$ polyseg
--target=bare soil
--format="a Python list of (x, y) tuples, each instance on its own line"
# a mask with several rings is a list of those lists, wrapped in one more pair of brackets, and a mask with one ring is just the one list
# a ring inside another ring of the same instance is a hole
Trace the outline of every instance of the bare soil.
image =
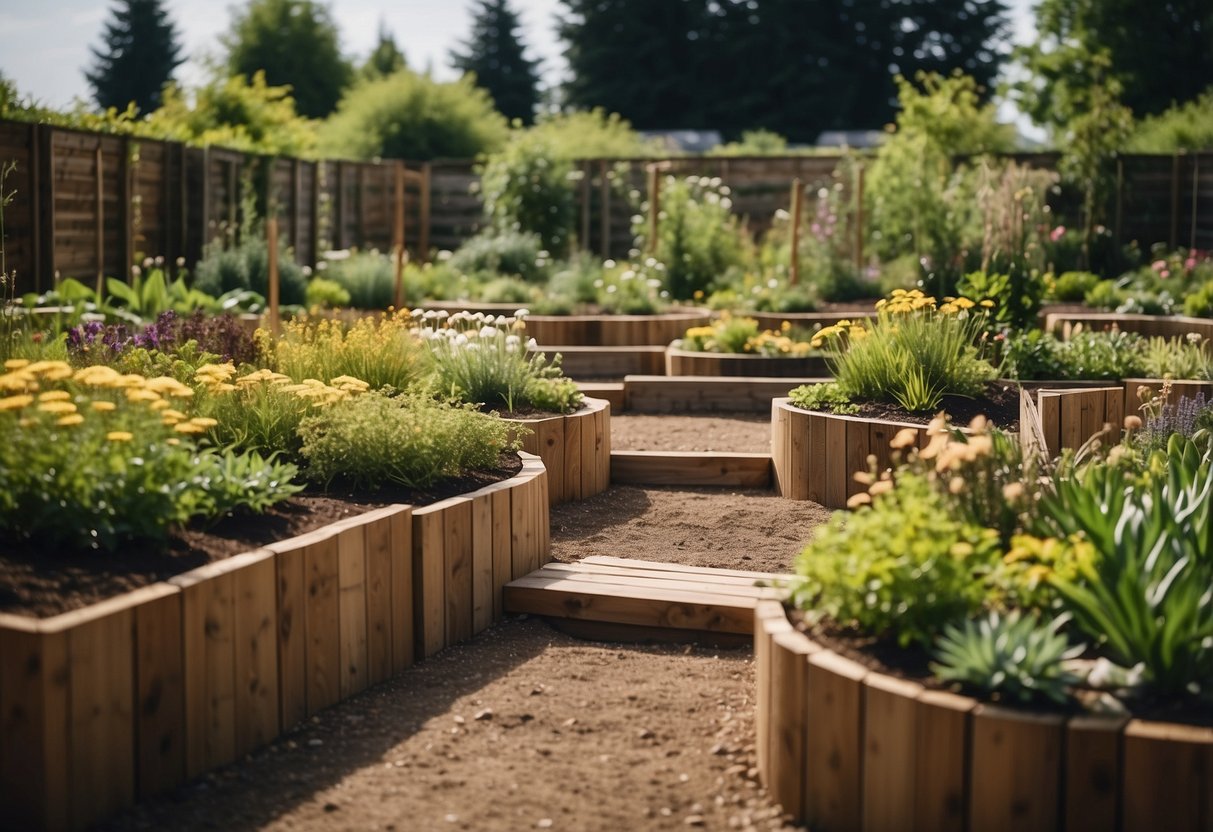
[(611, 415), (611, 433), (612, 449), (663, 452), (677, 451), (770, 453), (771, 417), (767, 414), (743, 413), (724, 413), (694, 416), (671, 414), (652, 415), (625, 412)]

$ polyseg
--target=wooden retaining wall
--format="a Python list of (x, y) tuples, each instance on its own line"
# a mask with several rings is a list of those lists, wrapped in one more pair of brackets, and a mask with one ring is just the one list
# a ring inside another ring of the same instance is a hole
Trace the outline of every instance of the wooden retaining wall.
[(710, 321), (710, 314), (707, 310), (687, 309), (652, 315), (531, 315), (526, 320), (527, 334), (544, 347), (584, 346), (626, 347), (633, 346), (665, 346), (683, 335), (688, 328), (705, 325)]
[(549, 346), (540, 347), (538, 351), (551, 355), (559, 354), (561, 358), (561, 368), (565, 375), (574, 378), (620, 378), (632, 374), (661, 374), (665, 370), (665, 346)]
[(819, 377), (832, 375), (826, 359), (820, 355), (797, 357), (730, 354), (682, 350), (677, 341), (669, 346), (665, 353), (666, 375), (671, 376), (700, 376), (756, 378), (770, 378), (775, 377), (796, 378)]
[[(1078, 449), (1090, 439), (1110, 426), (1110, 431), (1104, 443), (1119, 441), (1125, 416), (1125, 391), (1121, 385), (1095, 388), (1058, 390), (1041, 389), (1024, 392), (1021, 397), (1020, 435), (1025, 447), (1035, 447), (1043, 437), (1045, 451), (1051, 459), (1065, 449)], [(1032, 426), (1032, 417), (1026, 400), (1030, 397), (1035, 401), (1040, 427), (1039, 437)]]
[(710, 412), (740, 412), (769, 413), (772, 399), (787, 396), (788, 391), (803, 384), (816, 383), (829, 380), (821, 378), (795, 378), (696, 376), (673, 377), (654, 375), (630, 375), (624, 377), (623, 386), (624, 409), (629, 412), (655, 413)]
[(927, 441), (927, 425), (893, 422), (802, 410), (792, 405), (787, 397), (772, 400), (772, 459), (776, 492), (785, 498), (797, 500), (811, 500), (829, 508), (844, 508), (849, 497), (867, 489), (853, 479), (853, 473), (870, 469), (869, 455), (873, 456), (877, 470), (884, 470), (892, 464), (891, 441), (903, 427), (916, 430), (918, 447), (924, 447)]
[(523, 450), (541, 457), (547, 472), (550, 505), (587, 499), (607, 489), (611, 477), (610, 402), (587, 397), (581, 410), (569, 415), (517, 420), (532, 430), (523, 437)]
[(1160, 394), (1166, 382), (1170, 387), (1167, 400), (1169, 404), (1176, 405), (1185, 398), (1194, 400), (1203, 395), (1206, 405), (1213, 399), (1213, 381), (1171, 380), (1167, 382), (1161, 379), (1131, 378), (1123, 380), (1124, 390), (1124, 415), (1139, 414), (1142, 401), (1139, 390), (1143, 387), (1147, 388), (1155, 395)]
[(1066, 830), (1205, 829), (1210, 816), (1209, 780), (1213, 765), (1213, 729), (1111, 717), (1039, 714), (999, 707), (874, 672), (821, 646), (791, 627), (779, 601), (759, 601), (755, 611), (758, 769), (765, 784), (783, 810), (810, 827), (834, 830)]
[(769, 488), (771, 483), (771, 459), (769, 454), (757, 453), (616, 451), (612, 455), (611, 481), (616, 484), (731, 487), (752, 488)]
[(1103, 331), (1114, 328), (1148, 337), (1183, 338), (1194, 332), (1206, 341), (1213, 341), (1213, 319), (1177, 315), (1171, 316), (1090, 312), (1059, 312), (1045, 314), (1044, 329), (1066, 340), (1078, 325), (1087, 330)]
[(169, 580), (81, 609), (41, 620), (0, 614), (0, 827), (7, 829), (81, 829), (135, 802), (252, 752), (308, 717), (489, 626), (502, 612), (502, 586), (547, 562), (549, 550), (547, 476), (539, 459), (526, 455), (522, 472), (509, 480), (417, 510), (402, 505), (380, 509), (262, 549), (210, 564)]

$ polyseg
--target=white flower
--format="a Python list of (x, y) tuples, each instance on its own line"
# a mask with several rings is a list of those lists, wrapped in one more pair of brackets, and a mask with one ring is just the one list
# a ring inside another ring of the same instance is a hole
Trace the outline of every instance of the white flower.
[(514, 312), (514, 318), (521, 320), (527, 317), (530, 313), (528, 309), (524, 308), (520, 308)]
[(598, 279), (593, 282), (593, 288), (601, 288), (604, 286), (604, 282), (602, 279)]
[(536, 339), (532, 337), (527, 340), (526, 345), (526, 349), (529, 351), (534, 351), (538, 349), (538, 345)]
[(635, 278), (636, 274), (634, 270), (628, 269), (621, 273), (620, 278), (623, 281), (629, 281)]
[(661, 281), (657, 279), (651, 278), (646, 281), (647, 285), (651, 288), (659, 288), (661, 285)]
[(479, 331), (479, 337), (483, 339), (490, 339), (495, 338), (501, 333), (496, 327), (490, 326), (484, 326)]
[(719, 193), (723, 196), (727, 196), (731, 194), (731, 187), (727, 186), (723, 186), (719, 189)]
[(645, 266), (649, 268), (653, 268), (658, 265), (658, 261), (654, 257), (650, 257), (645, 260)]
[(617, 265), (615, 260), (611, 259), (608, 259), (603, 262), (603, 267), (606, 269), (613, 269)]
[(440, 250), (437, 254), (436, 259), (440, 262), (444, 262), (450, 259), (453, 253), (449, 250)]
[(818, 190), (817, 195), (818, 199), (824, 200), (828, 198), (830, 194), (829, 189), (825, 187), (823, 187)]
[(772, 278), (767, 281), (768, 288), (772, 289), (776, 289), (778, 286), (778, 281), (774, 278)]
[(617, 292), (618, 288), (616, 285), (613, 284), (606, 287), (606, 292), (609, 294)]
[(469, 345), (469, 340), (465, 334), (461, 333), (456, 333), (455, 337), (453, 342), (455, 346), (463, 347), (464, 346)]
[(731, 210), (732, 202), (729, 198), (725, 197), (720, 200), (720, 206), (726, 210)]

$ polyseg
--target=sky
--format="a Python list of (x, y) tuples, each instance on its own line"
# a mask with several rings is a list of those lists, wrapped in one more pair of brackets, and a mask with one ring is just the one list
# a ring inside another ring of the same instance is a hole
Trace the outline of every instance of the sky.
[[(99, 45), (102, 29), (114, 4), (105, 0), (0, 0), (0, 73), (15, 82), (20, 93), (33, 96), (40, 104), (56, 108), (69, 106), (75, 98), (87, 98), (89, 91), (82, 72), (91, 62), (90, 46)], [(456, 74), (449, 65), (449, 52), (468, 36), (474, 0), (330, 0), (329, 5), (340, 32), (343, 51), (361, 61), (375, 45), (380, 20), (384, 22), (413, 68), (423, 70), (429, 67), (438, 80), (451, 80)], [(188, 62), (179, 71), (179, 80), (193, 86), (205, 79), (205, 59), (219, 53), (218, 37), (228, 29), (231, 4), (224, 5), (222, 0), (166, 0), (165, 5), (178, 30)], [(513, 0), (523, 25), (523, 37), (532, 57), (540, 58), (547, 83), (559, 81), (565, 69), (553, 20), (560, 6), (559, 0)], [(1030, 7), (1034, 0), (1010, 0), (1015, 42), (1024, 42), (1033, 35)], [(1008, 110), (1005, 114), (1009, 120), (1016, 114)]]

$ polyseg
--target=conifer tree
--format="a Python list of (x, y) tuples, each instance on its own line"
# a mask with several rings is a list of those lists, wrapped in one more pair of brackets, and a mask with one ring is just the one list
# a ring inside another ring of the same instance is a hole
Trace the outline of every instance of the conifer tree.
[(407, 66), (407, 62), (404, 55), (398, 47), (391, 33), (387, 30), (385, 22), (381, 19), (379, 26), (377, 45), (370, 54), (360, 70), (363, 78), (370, 79), (380, 78), (391, 75)]
[(93, 98), (102, 110), (112, 107), (123, 110), (133, 101), (141, 113), (148, 113), (160, 107), (163, 86), (172, 80), (174, 71), (183, 61), (177, 33), (160, 0), (119, 0), (119, 4), (112, 11), (112, 20), (105, 24), (101, 47), (91, 49), (95, 63), (84, 74), (93, 91)]
[(505, 0), (479, 0), (479, 7), (475, 10), (471, 37), (460, 50), (451, 53), (452, 66), (466, 73), (474, 73), (477, 86), (490, 93), (498, 110), (510, 120), (519, 119), (525, 124), (532, 124), (538, 102), (538, 61), (527, 58), (518, 31), (520, 25), (518, 16)]

